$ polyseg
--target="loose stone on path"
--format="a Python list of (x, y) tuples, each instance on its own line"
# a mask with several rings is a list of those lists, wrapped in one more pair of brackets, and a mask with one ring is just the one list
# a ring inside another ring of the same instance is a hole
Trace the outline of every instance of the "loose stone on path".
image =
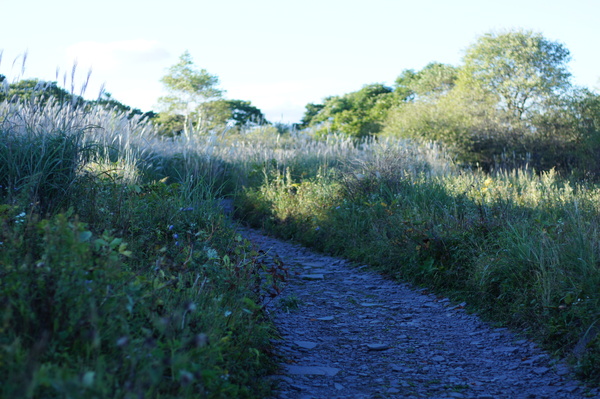
[(294, 345), (295, 344), (299, 347), (306, 349), (311, 349), (315, 348), (318, 344), (314, 342), (304, 341), (294, 341)]
[[(494, 399), (511, 398), (544, 399), (578, 399), (600, 397), (598, 390), (590, 389), (575, 379), (567, 365), (553, 359), (528, 340), (505, 329), (494, 329), (484, 323), (476, 316), (465, 312), (465, 303), (453, 304), (446, 298), (439, 298), (423, 290), (414, 290), (407, 285), (387, 280), (363, 267), (353, 268), (344, 260), (314, 253), (300, 246), (265, 236), (253, 230), (242, 229), (241, 233), (266, 253), (283, 261), (291, 273), (280, 299), (266, 304), (282, 339), (274, 340), (275, 350), (284, 363), (274, 379), (279, 382), (274, 398), (286, 399), (397, 398), (441, 398)], [(285, 298), (294, 298), (299, 305), (293, 309), (285, 305)]]
[(306, 280), (322, 280), (324, 279), (324, 275), (322, 274), (304, 274), (300, 275), (300, 278)]

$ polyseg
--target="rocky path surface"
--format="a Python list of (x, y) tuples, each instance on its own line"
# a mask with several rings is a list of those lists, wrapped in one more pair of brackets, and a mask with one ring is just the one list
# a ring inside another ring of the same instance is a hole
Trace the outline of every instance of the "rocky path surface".
[(261, 235), (258, 231), (244, 229), (240, 232), (257, 247), (266, 252), (268, 261), (284, 263), (290, 270), (290, 277), (282, 294), (267, 305), (281, 336), (274, 344), (282, 360), (281, 375), (272, 376), (280, 382), (276, 397), (281, 399), (338, 398), (476, 398), (480, 399), (513, 398), (579, 398), (600, 397), (599, 392), (584, 386), (574, 378), (564, 363), (554, 360), (530, 341), (503, 328), (493, 328), (465, 311), (463, 305), (452, 303), (447, 299), (388, 280), (364, 268), (353, 268), (344, 260), (317, 254), (300, 246)]

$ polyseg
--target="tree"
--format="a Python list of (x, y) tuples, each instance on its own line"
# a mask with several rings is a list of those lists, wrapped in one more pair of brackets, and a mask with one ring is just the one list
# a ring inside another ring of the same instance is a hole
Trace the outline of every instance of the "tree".
[(110, 92), (103, 91), (97, 100), (88, 101), (89, 106), (100, 106), (107, 110), (112, 110), (127, 115), (128, 119), (130, 119), (136, 116), (140, 116), (140, 119), (154, 119), (157, 115), (154, 111), (142, 112), (140, 109), (131, 107), (122, 103), (114, 98)]
[(355, 137), (363, 137), (380, 132), (387, 111), (392, 105), (392, 89), (381, 84), (372, 84), (364, 86), (361, 90), (340, 96), (327, 97), (322, 105), (311, 104), (307, 105), (305, 114), (302, 120), (304, 125), (307, 121), (310, 126), (316, 126), (318, 134), (325, 134), (330, 131), (339, 132)]
[(418, 98), (435, 95), (437, 96), (445, 94), (454, 87), (458, 74), (458, 69), (451, 65), (435, 62), (433, 62), (424, 67), (421, 71), (416, 72), (411, 69), (406, 70), (396, 79), (395, 90), (395, 96), (402, 102), (413, 101)]
[(184, 126), (185, 131), (193, 124), (198, 131), (210, 127), (213, 123), (205, 123), (212, 118), (211, 114), (216, 108), (221, 109), (213, 103), (221, 99), (223, 91), (217, 88), (219, 81), (218, 77), (210, 74), (204, 69), (198, 69), (195, 65), (189, 52), (185, 51), (179, 58), (179, 62), (168, 69), (168, 73), (160, 79), (170, 95), (160, 97), (158, 101), (165, 112), (172, 115), (179, 114), (184, 116), (185, 121)]
[(549, 41), (540, 34), (529, 31), (511, 31), (499, 34), (489, 33), (479, 38), (477, 42), (468, 48), (464, 60), (464, 65), (459, 75), (459, 82), (463, 85), (476, 87), (499, 97), (499, 106), (515, 117), (520, 120), (531, 110), (544, 102), (547, 98), (558, 94), (568, 88), (570, 75), (566, 65), (570, 58), (568, 50), (561, 43)]
[(396, 81), (395, 96), (398, 102), (389, 112), (382, 134), (419, 140), (440, 142), (455, 158), (458, 163), (480, 167), (486, 170), (529, 167), (541, 172), (552, 168), (565, 173), (578, 173), (582, 176), (600, 178), (600, 97), (591, 91), (570, 86), (568, 67), (569, 53), (561, 44), (547, 40), (539, 34), (521, 31), (496, 34), (485, 34), (469, 47), (464, 58), (464, 65), (456, 68), (434, 63), (417, 72), (405, 70)]
[(305, 128), (311, 125), (314, 119), (324, 107), (324, 105), (320, 104), (308, 103), (305, 107), (305, 112), (301, 120), (300, 127)]
[(252, 105), (250, 101), (236, 100), (225, 100), (226, 103), (230, 112), (230, 119), (234, 124), (235, 126), (240, 127), (250, 125), (259, 125), (266, 124), (267, 122), (265, 117), (261, 110)]
[(57, 85), (57, 82), (48, 82), (35, 79), (26, 79), (10, 84), (6, 84), (5, 78), (0, 81), (5, 87), (0, 92), (0, 101), (8, 100), (13, 102), (20, 101), (37, 101), (44, 105), (51, 99), (60, 103), (66, 102), (70, 102), (75, 105), (82, 105), (85, 101), (81, 97), (70, 93)]

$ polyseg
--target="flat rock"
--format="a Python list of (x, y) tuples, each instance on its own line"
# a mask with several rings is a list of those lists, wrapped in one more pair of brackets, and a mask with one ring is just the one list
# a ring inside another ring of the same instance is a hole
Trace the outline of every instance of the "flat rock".
[(550, 371), (550, 368), (544, 367), (537, 367), (533, 369), (534, 373), (541, 375), (545, 374)]
[(336, 368), (321, 366), (303, 366), (289, 365), (286, 367), (289, 374), (302, 375), (318, 375), (335, 376), (341, 369)]
[(322, 267), (326, 266), (326, 263), (324, 262), (302, 262), (302, 265), (306, 267)]
[(366, 347), (371, 351), (381, 351), (389, 349), (389, 346), (385, 344), (375, 343), (371, 344), (365, 344)]
[(315, 348), (318, 344), (314, 342), (306, 341), (294, 341), (294, 345), (295, 344), (300, 347), (306, 349), (311, 349)]

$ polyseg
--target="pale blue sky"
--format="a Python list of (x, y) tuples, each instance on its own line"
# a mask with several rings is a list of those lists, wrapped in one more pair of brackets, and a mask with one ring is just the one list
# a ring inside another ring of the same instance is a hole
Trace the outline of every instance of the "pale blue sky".
[(24, 76), (56, 81), (56, 69), (60, 69), (60, 82), (65, 71), (70, 71), (74, 60), (78, 58), (80, 77), (75, 80), (80, 83), (91, 63), (93, 71), (86, 97), (96, 96), (102, 83), (117, 100), (145, 111), (155, 109), (156, 100), (162, 92), (159, 79), (187, 48), (197, 65), (218, 76), (228, 98), (249, 100), (263, 111), (271, 121), (298, 122), (308, 102), (320, 102), (324, 97), (354, 91), (369, 83), (391, 84), (404, 69), (419, 69), (433, 61), (459, 65), (466, 48), (484, 33), (506, 29), (527, 29), (542, 33), (546, 38), (563, 43), (572, 53), (571, 70), (575, 84), (593, 88), (600, 87), (600, 0), (360, 0), (161, 0), (109, 0), (97, 1), (73, 0), (0, 0), (2, 19), (0, 26), (0, 50), (4, 50), (0, 71), (11, 79), (19, 78), (20, 65), (12, 65), (14, 60), (27, 49), (28, 57)]

